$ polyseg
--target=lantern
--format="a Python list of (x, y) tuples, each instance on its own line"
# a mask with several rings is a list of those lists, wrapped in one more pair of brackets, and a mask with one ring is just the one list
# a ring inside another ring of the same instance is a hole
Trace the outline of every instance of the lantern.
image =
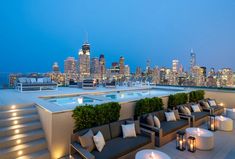
[(215, 117), (217, 116), (214, 115), (209, 115), (208, 118), (209, 116), (208, 126), (208, 130), (212, 131), (216, 131), (216, 121)]
[(176, 135), (177, 135), (176, 142), (176, 148), (181, 151), (184, 151), (186, 147), (186, 137), (184, 136), (186, 136), (184, 131), (178, 131)]
[(194, 153), (196, 150), (196, 138), (192, 136), (191, 136), (189, 137), (188, 138), (188, 151)]

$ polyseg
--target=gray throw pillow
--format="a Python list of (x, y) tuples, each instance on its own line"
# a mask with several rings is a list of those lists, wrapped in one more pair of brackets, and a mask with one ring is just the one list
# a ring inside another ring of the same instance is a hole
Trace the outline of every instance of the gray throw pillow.
[(153, 117), (150, 113), (146, 118), (146, 123), (151, 126), (154, 126), (154, 122)]
[(127, 119), (126, 124), (133, 124), (134, 122), (135, 126), (136, 134), (140, 134), (141, 133), (140, 129), (140, 125), (139, 120), (134, 120), (136, 121), (132, 120), (128, 120)]
[(79, 139), (81, 146), (90, 152), (94, 150), (95, 146), (93, 139), (94, 134), (93, 133), (91, 129), (88, 131), (88, 132), (81, 136), (79, 136)]

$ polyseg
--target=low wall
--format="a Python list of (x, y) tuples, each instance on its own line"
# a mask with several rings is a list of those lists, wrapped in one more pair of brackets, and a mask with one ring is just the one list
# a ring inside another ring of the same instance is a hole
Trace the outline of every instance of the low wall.
[[(72, 117), (72, 111), (69, 111), (57, 113), (51, 113), (45, 110), (46, 109), (39, 108), (39, 113), (41, 117), (41, 121), (43, 125), (44, 130), (46, 134), (49, 149), (51, 153), (51, 157), (52, 159), (56, 159), (64, 156), (69, 154), (69, 147), (71, 134), (73, 133), (74, 124), (74, 120)], [(233, 106), (234, 103), (235, 105), (235, 94), (230, 92), (206, 91), (205, 92), (205, 97), (208, 98), (212, 98), (216, 99), (218, 103), (224, 102), (225, 106)], [(120, 118), (120, 119), (124, 119), (133, 117), (134, 115), (135, 103), (137, 102), (133, 101), (135, 102), (127, 102), (121, 103)], [(165, 97), (161, 97), (163, 101), (164, 107), (165, 108), (167, 108), (168, 96), (163, 96)]]

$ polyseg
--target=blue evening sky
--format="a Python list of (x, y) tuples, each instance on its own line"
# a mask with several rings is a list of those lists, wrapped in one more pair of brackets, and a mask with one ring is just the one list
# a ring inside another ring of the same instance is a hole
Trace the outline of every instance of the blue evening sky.
[(77, 53), (84, 41), (86, 32), (89, 32), (89, 42), (91, 45), (91, 57), (97, 56), (104, 52), (107, 62), (108, 67), (112, 61), (117, 61), (121, 55), (125, 57), (126, 61), (134, 72), (136, 66), (145, 67), (147, 59), (151, 59), (151, 65), (165, 66), (170, 67), (172, 59), (179, 59), (187, 70), (189, 66), (189, 59), (190, 49), (193, 48), (197, 55), (197, 63), (202, 66), (219, 68), (224, 67), (231, 67), (235, 70), (235, 0), (126, 0), (54, 0), (2, 0), (0, 7), (0, 56), (0, 72), (46, 72), (51, 70), (52, 63), (57, 61), (63, 70), (63, 60), (70, 55), (78, 58)]

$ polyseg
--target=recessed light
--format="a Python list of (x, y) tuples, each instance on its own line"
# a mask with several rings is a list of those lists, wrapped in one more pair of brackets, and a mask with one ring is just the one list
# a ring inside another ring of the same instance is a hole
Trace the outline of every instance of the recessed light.
[(12, 123), (17, 124), (18, 124), (18, 121), (16, 120)]
[(15, 132), (16, 134), (19, 133), (19, 129), (16, 129)]
[(12, 116), (16, 116), (18, 114), (16, 113), (12, 113)]
[(16, 107), (17, 106), (13, 105), (12, 104), (11, 109), (15, 109)]
[(23, 151), (18, 151), (18, 155), (22, 155), (23, 153)]
[(17, 142), (15, 143), (20, 144), (21, 142), (21, 140), (19, 139), (15, 141)]

